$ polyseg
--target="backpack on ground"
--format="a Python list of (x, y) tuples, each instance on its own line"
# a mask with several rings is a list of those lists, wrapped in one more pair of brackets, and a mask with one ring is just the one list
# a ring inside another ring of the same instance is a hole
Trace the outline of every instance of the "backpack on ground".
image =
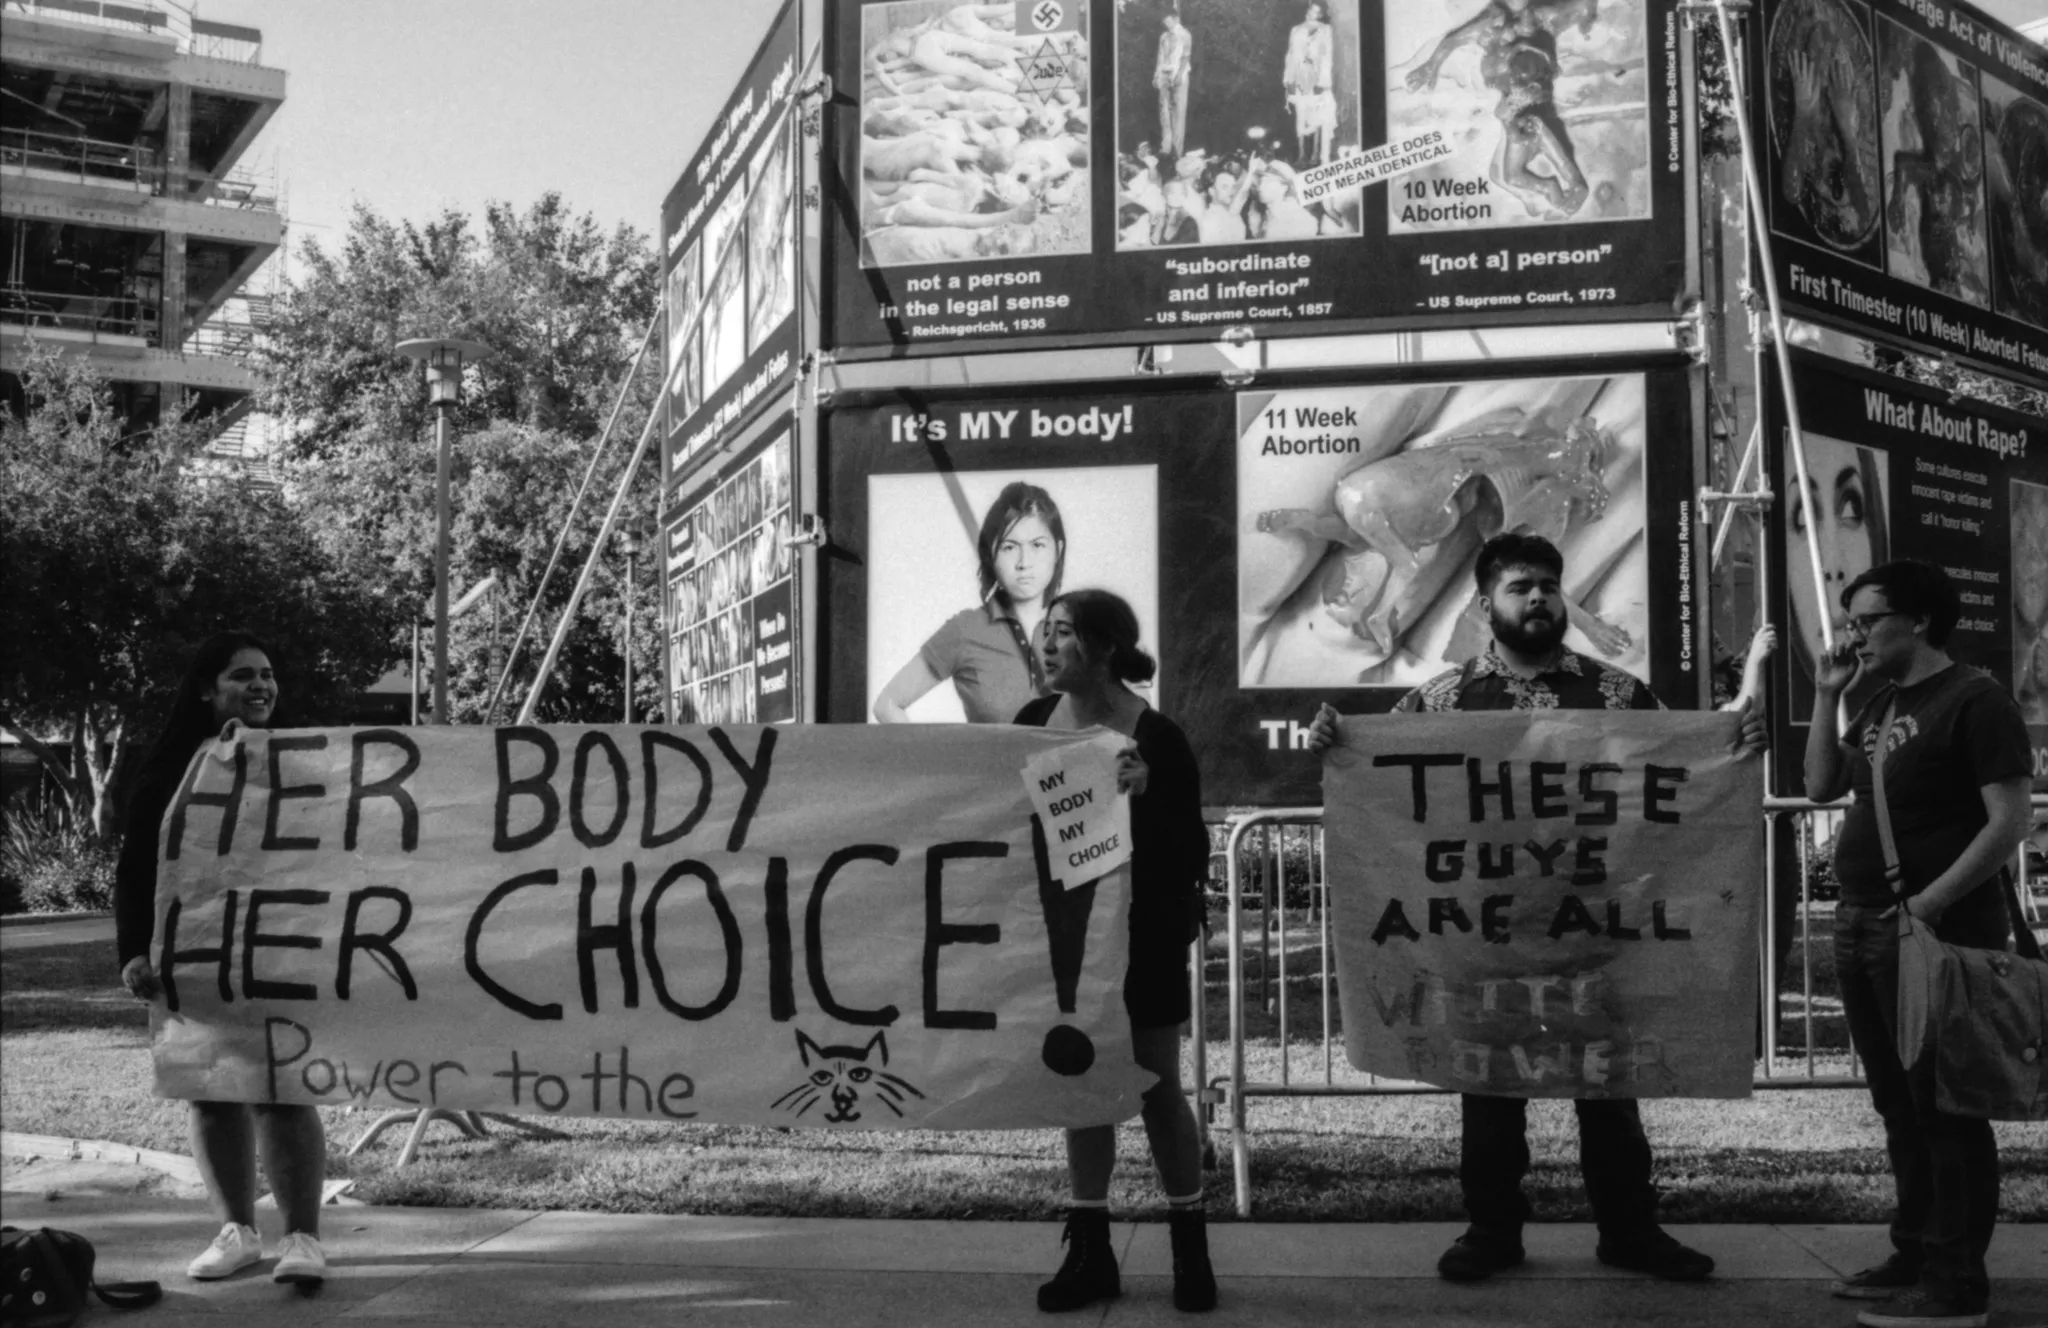
[(49, 1228), (30, 1230), (0, 1226), (0, 1320), (17, 1328), (69, 1328), (86, 1309), (88, 1288), (112, 1309), (139, 1309), (155, 1303), (161, 1297), (161, 1286), (153, 1280), (98, 1285), (93, 1278), (95, 1252), (90, 1240), (75, 1233)]

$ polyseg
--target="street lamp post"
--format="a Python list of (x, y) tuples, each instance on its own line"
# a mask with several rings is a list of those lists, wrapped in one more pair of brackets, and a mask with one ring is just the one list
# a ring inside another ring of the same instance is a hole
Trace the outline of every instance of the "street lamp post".
[(636, 560), (642, 549), (642, 538), (637, 526), (629, 524), (620, 529), (618, 547), (625, 560), (625, 575), (622, 654), (624, 661), (623, 722), (630, 724), (633, 719), (633, 659), (632, 655), (634, 620), (637, 596)]
[(461, 373), (465, 358), (480, 359), (486, 348), (477, 342), (448, 338), (420, 338), (400, 342), (395, 348), (400, 355), (426, 363), (431, 402), (436, 412), (436, 529), (434, 617), (434, 694), (432, 717), (434, 724), (449, 723), (447, 694), (449, 629), (450, 487), (451, 451), (449, 418), (460, 397)]

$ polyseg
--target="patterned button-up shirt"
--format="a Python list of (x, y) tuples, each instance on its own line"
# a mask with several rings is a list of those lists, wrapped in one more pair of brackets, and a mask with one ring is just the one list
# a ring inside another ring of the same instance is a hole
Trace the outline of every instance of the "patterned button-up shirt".
[(1396, 706), (1397, 712), (1426, 712), (1559, 709), (1663, 710), (1662, 702), (1635, 676), (1563, 647), (1534, 677), (1524, 677), (1511, 670), (1490, 641), (1485, 652), (1467, 665), (1444, 672), (1406, 694)]

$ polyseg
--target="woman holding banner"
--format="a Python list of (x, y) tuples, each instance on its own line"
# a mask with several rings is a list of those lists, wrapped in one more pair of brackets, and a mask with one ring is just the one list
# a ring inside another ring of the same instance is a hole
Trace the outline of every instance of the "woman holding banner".
[(976, 542), (982, 603), (953, 615), (886, 684), (874, 703), (875, 719), (884, 723), (912, 722), (907, 709), (948, 677), (953, 681), (968, 723), (1006, 723), (1025, 702), (1045, 692), (1045, 682), (1037, 650), (1047, 605), (1059, 592), (1067, 545), (1059, 508), (1044, 488), (1015, 480), (1002, 489), (984, 517)]
[[(216, 634), (200, 646), (176, 692), (168, 721), (146, 761), (131, 805), (116, 875), (114, 898), (121, 981), (136, 998), (154, 1003), (164, 990), (149, 957), (155, 921), (156, 872), (160, 824), (196, 751), (229, 726), (271, 727), (279, 691), (269, 650), (253, 635), (233, 631)], [(317, 1234), (325, 1165), (325, 1138), (317, 1109), (307, 1105), (193, 1101), (188, 1112), (193, 1153), (221, 1228), (213, 1243), (187, 1266), (189, 1275), (202, 1281), (227, 1277), (265, 1258), (254, 1220), (256, 1155), (258, 1151), (286, 1224), (283, 1246), (273, 1270), (274, 1281), (314, 1286), (324, 1279), (325, 1257)]]
[[(1189, 954), (1209, 852), (1195, 758), (1183, 732), (1134, 693), (1128, 684), (1150, 681), (1157, 664), (1139, 645), (1137, 617), (1128, 602), (1108, 591), (1080, 589), (1052, 600), (1042, 648), (1046, 681), (1053, 694), (1034, 699), (1016, 714), (1016, 723), (1060, 729), (1110, 728), (1131, 741), (1119, 758), (1119, 788), (1131, 796), (1129, 959), (1124, 988), (1136, 1062), (1159, 1077), (1144, 1097), (1142, 1118), (1168, 1204), (1174, 1271), (1174, 1304), (1182, 1311), (1208, 1311), (1216, 1304), (1216, 1286), (1207, 1250), (1199, 1145), (1195, 1122), (1180, 1087), (1180, 1027), (1190, 1016)], [(1069, 1248), (1059, 1271), (1037, 1294), (1041, 1311), (1068, 1311), (1120, 1295), (1119, 1273), (1109, 1237), (1107, 1194), (1115, 1157), (1115, 1126), (1103, 1125), (1065, 1132), (1072, 1199), (1062, 1240)]]

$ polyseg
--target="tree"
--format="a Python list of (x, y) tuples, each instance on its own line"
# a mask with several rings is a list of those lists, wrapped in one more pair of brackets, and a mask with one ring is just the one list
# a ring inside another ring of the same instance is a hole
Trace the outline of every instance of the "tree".
[[(451, 623), (449, 696), (452, 720), (482, 722), (512, 639), (535, 594), (596, 440), (499, 420), (457, 439), (451, 465), (451, 583), (455, 594), (491, 575), (497, 578), (491, 604)], [(293, 486), (306, 508), (326, 513), (329, 540), (347, 539), (349, 561), (372, 565), (399, 610), (394, 631), (408, 635), (414, 614), (426, 619), (432, 609), (433, 447), (361, 448), (351, 465), (307, 466)], [(543, 722), (615, 721), (621, 717), (623, 566), (609, 555), (601, 563), (536, 712)], [(519, 683), (509, 690), (494, 719), (505, 723), (516, 710), (587, 557), (603, 510), (620, 479), (632, 442), (618, 437), (607, 450), (545, 596), (537, 627), (520, 654)], [(634, 628), (637, 713), (651, 714), (660, 703), (659, 582), (651, 576), (652, 540), (641, 573)], [(657, 485), (637, 484), (620, 518), (651, 529)]]
[[(329, 714), (391, 664), (389, 610), (374, 591), (324, 552), (298, 517), (276, 496), (229, 484), (199, 482), (190, 464), (206, 431), (181, 421), (131, 437), (102, 379), (86, 360), (33, 349), (23, 374), (25, 412), (0, 419), (0, 501), (8, 515), (0, 544), (14, 592), (0, 599), (0, 636), (8, 646), (0, 677), (0, 724), (40, 758), (79, 824), (102, 838), (112, 834), (115, 811), (109, 795), (133, 744), (147, 741), (166, 713), (173, 688), (196, 644), (219, 629), (243, 626), (272, 641), (289, 673), (284, 680), (294, 712), (311, 718)], [(68, 758), (48, 740), (55, 733), (70, 741)]]
[[(307, 274), (294, 282), (280, 308), (263, 362), (267, 377), (264, 408), (292, 424), (287, 454), (306, 461), (343, 456), (369, 439), (408, 439), (431, 431), (417, 367), (394, 353), (398, 340), (427, 335), (463, 336), (486, 344), (488, 355), (468, 369), (457, 421), (466, 433), (496, 419), (593, 438), (601, 430), (624, 369), (658, 305), (658, 266), (645, 237), (625, 225), (604, 236), (591, 216), (572, 217), (558, 194), (548, 193), (522, 215), (499, 203), (487, 207), (481, 238), (464, 215), (451, 210), (422, 226), (387, 221), (359, 204), (336, 254), (310, 242), (300, 253)], [(638, 428), (659, 387), (651, 383), (625, 424)]]
[[(453, 425), (451, 580), (455, 592), (495, 573), (497, 613), (476, 611), (451, 627), (451, 718), (480, 721), (514, 631), (532, 600), (573, 497), (658, 302), (658, 265), (645, 237), (622, 225), (607, 235), (551, 192), (523, 213), (493, 203), (479, 228), (452, 210), (424, 225), (389, 221), (360, 206), (335, 253), (310, 245), (270, 341), (265, 407), (285, 422), (288, 483), (332, 555), (360, 568), (401, 609), (394, 644), (403, 644), (415, 615), (429, 612), (432, 592), (434, 433), (417, 366), (395, 355), (397, 341), (419, 335), (456, 335), (482, 342), (487, 354), (468, 370)], [(538, 714), (551, 721), (612, 720), (620, 717), (622, 568), (610, 558), (583, 604)], [(528, 686), (636, 439), (660, 398), (659, 366), (652, 355), (630, 394), (545, 598), (535, 640), (519, 656)], [(644, 714), (659, 702), (658, 595), (643, 587), (636, 623), (636, 703)], [(646, 464), (625, 515), (651, 525), (659, 467)], [(525, 693), (516, 686), (495, 718), (505, 720)]]

